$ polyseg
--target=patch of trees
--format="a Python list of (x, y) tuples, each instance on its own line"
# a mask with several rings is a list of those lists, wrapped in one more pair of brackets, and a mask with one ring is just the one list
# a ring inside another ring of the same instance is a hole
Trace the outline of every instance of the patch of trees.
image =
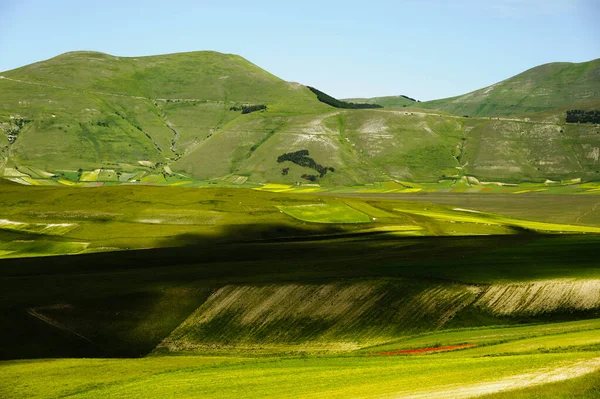
[(11, 122), (6, 129), (5, 127), (7, 137), (9, 144), (13, 144), (16, 140), (19, 133), (25, 125), (33, 121), (29, 119), (18, 117), (16, 118), (12, 118)]
[[(287, 161), (289, 161), (303, 167), (307, 167), (316, 171), (320, 174), (318, 175), (310, 175), (306, 174), (301, 176), (303, 178), (314, 182), (317, 178), (321, 178), (325, 176), (328, 172), (333, 172), (336, 170), (332, 167), (328, 167), (318, 164), (313, 158), (309, 157), (309, 150), (300, 150), (294, 152), (282, 154), (277, 158), (277, 162), (280, 163)], [(289, 168), (286, 168), (285, 173), (281, 173), (285, 175), (289, 170)]]
[(320, 101), (336, 108), (351, 109), (364, 109), (383, 108), (383, 106), (376, 104), (357, 104), (349, 102), (342, 101), (330, 96), (323, 92), (313, 87), (307, 86), (311, 91), (317, 95), (317, 99)]
[(242, 111), (242, 114), (248, 114), (254, 112), (265, 110), (267, 109), (267, 106), (263, 104), (259, 104), (261, 105), (243, 105), (238, 107), (238, 106), (231, 107), (229, 110), (232, 111)]
[(290, 169), (288, 166), (287, 168), (283, 168), (282, 171), (282, 175), (288, 175)]
[(399, 95), (402, 97), (411, 101), (416, 102), (421, 102), (413, 98), (409, 97), (405, 95)]
[(566, 113), (566, 123), (591, 123), (595, 124), (600, 123), (600, 111), (598, 110), (587, 111), (583, 110), (567, 110)]
[(95, 124), (98, 126), (107, 127), (109, 126), (108, 122), (104, 121), (99, 121)]
[(17, 129), (22, 129), (24, 126), (32, 121), (31, 119), (23, 118), (14, 118), (14, 124), (19, 128)]
[(316, 181), (319, 176), (318, 175), (314, 175), (304, 174), (300, 177), (307, 180), (308, 180), (312, 182), (316, 182)]

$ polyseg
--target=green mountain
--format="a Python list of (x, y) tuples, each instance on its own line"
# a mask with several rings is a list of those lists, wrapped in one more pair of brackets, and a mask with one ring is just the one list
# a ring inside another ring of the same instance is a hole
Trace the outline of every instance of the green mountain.
[(2, 73), (0, 88), (4, 95), (0, 101), (0, 121), (7, 131), (15, 120), (21, 118), (27, 121), (10, 147), (9, 159), (16, 164), (34, 164), (46, 170), (89, 168), (99, 167), (126, 168), (141, 161), (164, 163), (172, 161), (203, 140), (214, 131), (240, 116), (240, 112), (229, 110), (233, 106), (267, 104), (273, 111), (293, 107), (295, 113), (320, 111), (326, 109), (306, 87), (283, 81), (238, 56), (208, 52), (185, 53), (162, 56), (131, 58), (116, 57), (96, 52), (72, 52), (45, 61)]
[(600, 100), (600, 58), (589, 62), (577, 63), (551, 63), (535, 67), (511, 78), (487, 87), (460, 96), (420, 103), (421, 107), (449, 112), (456, 115), (483, 116), (506, 116), (545, 111), (574, 104), (585, 100)]
[[(190, 180), (222, 180), (237, 183), (316, 183), (327, 186), (344, 186), (394, 180), (420, 182), (434, 182), (472, 177), (487, 182), (511, 182), (577, 179), (592, 180), (600, 178), (600, 137), (594, 124), (565, 124), (565, 111), (572, 108), (597, 109), (600, 99), (598, 60), (580, 64), (551, 64), (533, 69), (501, 83), (461, 97), (418, 104), (404, 97), (371, 99), (387, 107), (408, 102), (407, 108), (339, 109), (323, 103), (308, 87), (279, 79), (239, 56), (212, 52), (197, 52), (145, 57), (119, 57), (93, 52), (73, 52), (0, 74), (0, 175), (25, 184), (74, 184), (78, 182), (140, 182), (178, 185)], [(509, 117), (472, 117), (503, 112)]]

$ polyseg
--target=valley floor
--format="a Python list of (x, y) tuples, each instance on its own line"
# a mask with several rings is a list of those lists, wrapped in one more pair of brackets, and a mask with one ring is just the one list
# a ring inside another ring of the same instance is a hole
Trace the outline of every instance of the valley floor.
[(600, 267), (597, 256), (600, 238), (594, 195), (556, 197), (557, 210), (543, 211), (554, 200), (547, 195), (474, 197), (435, 193), (399, 197), (346, 194), (319, 195), (222, 188), (196, 189), (121, 186), (92, 189), (0, 185), (0, 323), (0, 398), (178, 397), (183, 398), (468, 398), (481, 396), (531, 398), (595, 398), (600, 388)]

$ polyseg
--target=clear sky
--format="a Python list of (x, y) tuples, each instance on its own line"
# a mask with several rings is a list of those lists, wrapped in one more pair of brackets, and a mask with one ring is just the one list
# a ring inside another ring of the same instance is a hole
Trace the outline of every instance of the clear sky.
[(0, 0), (0, 72), (74, 50), (94, 50), (121, 56), (136, 56), (200, 50), (211, 50), (239, 54), (281, 78), (313, 86), (337, 97), (366, 97), (403, 94), (423, 100), (457, 95), (486, 86), (540, 64), (557, 61), (582, 62), (600, 57), (600, 0), (447, 0), (397, 0), (355, 1), (319, 0), (278, 1), (266, 0), (170, 0), (119, 1), (55, 0)]

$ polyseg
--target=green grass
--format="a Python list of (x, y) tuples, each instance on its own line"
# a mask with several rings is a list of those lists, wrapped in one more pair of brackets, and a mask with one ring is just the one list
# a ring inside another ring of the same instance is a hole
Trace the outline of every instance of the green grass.
[(471, 344), (475, 347), (446, 354), (447, 357), (461, 357), (504, 356), (522, 354), (568, 352), (597, 350), (599, 341), (598, 334), (600, 326), (598, 319), (581, 321), (506, 327), (486, 327), (474, 329), (461, 329), (435, 332), (412, 336), (393, 342), (361, 349), (356, 353), (377, 354), (394, 351)]
[(483, 399), (593, 399), (600, 396), (600, 375), (597, 373), (591, 373), (584, 376), (563, 381), (545, 384), (537, 387), (533, 387), (507, 392), (492, 394), (480, 397)]
[(278, 208), (285, 213), (299, 220), (308, 222), (319, 223), (369, 223), (373, 221), (369, 216), (346, 205), (340, 202), (329, 201), (325, 203), (301, 205), (297, 206), (279, 206)]
[(210, 359), (181, 357), (167, 358), (160, 357), (136, 360), (64, 360), (4, 363), (0, 369), (4, 394), (13, 397), (53, 397), (67, 395), (77, 398), (86, 398), (103, 396), (152, 397), (209, 397), (220, 398), (262, 396), (284, 398), (312, 397), (319, 398), (376, 397), (399, 396), (408, 394), (435, 395), (456, 393), (459, 398), (461, 390), (473, 389), (482, 393), (493, 392), (500, 387), (513, 388), (520, 387), (510, 377), (536, 373), (552, 375), (552, 370), (560, 370), (579, 365), (592, 364), (597, 353), (569, 353), (564, 354), (530, 355), (483, 358), (448, 358), (442, 355), (414, 358), (370, 357), (283, 358), (243, 361), (236, 359)]
[(536, 222), (508, 218), (501, 216), (492, 214), (488, 214), (468, 209), (458, 208), (451, 209), (447, 208), (443, 209), (434, 209), (430, 206), (422, 209), (414, 209), (396, 208), (395, 210), (399, 212), (431, 218), (435, 220), (452, 222), (457, 223), (469, 223), (491, 225), (498, 225), (511, 226), (545, 232), (578, 233), (600, 233), (600, 228), (584, 226), (578, 226)]

